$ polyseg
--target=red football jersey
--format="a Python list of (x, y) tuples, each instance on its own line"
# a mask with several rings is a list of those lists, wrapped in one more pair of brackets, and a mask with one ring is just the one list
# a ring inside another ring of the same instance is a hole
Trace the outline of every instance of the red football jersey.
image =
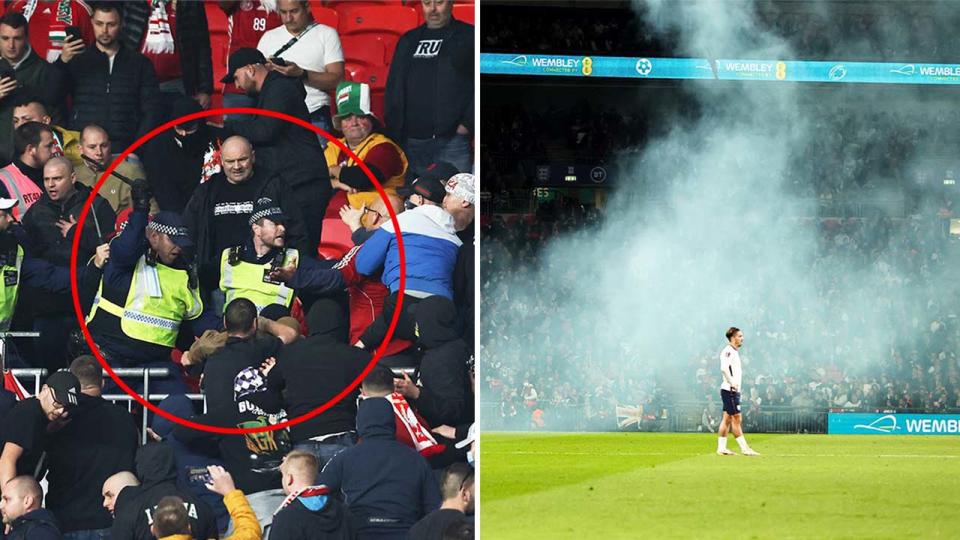
[(52, 62), (59, 58), (68, 25), (78, 27), (85, 44), (89, 47), (95, 40), (91, 21), (92, 9), (87, 3), (81, 0), (16, 0), (9, 6), (8, 11), (22, 13), (29, 22), (29, 36), (30, 46), (39, 57)]
[[(256, 48), (262, 35), (268, 30), (281, 26), (281, 19), (276, 11), (269, 11), (260, 0), (242, 0), (238, 6), (228, 18), (228, 55), (241, 48)], [(226, 83), (223, 92), (236, 94), (241, 93), (233, 83)]]

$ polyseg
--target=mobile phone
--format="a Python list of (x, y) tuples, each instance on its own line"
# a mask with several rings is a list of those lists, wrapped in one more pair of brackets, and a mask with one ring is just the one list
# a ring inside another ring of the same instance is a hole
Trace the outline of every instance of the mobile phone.
[(207, 484), (212, 484), (212, 478), (206, 467), (193, 467), (188, 470), (188, 479), (190, 483)]
[(270, 59), (272, 63), (279, 66), (284, 67), (288, 64), (287, 63), (283, 58), (279, 57), (274, 57)]
[(66, 36), (72, 37), (73, 39), (78, 41), (82, 41), (82, 36), (79, 27), (71, 25), (66, 27), (65, 30)]

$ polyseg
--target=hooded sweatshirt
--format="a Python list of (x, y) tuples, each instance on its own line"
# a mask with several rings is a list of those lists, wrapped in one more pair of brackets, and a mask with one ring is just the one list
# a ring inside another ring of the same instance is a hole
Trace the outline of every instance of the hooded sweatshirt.
[(321, 483), (342, 493), (353, 517), (359, 538), (404, 538), (410, 527), (425, 515), (439, 507), (441, 500), (437, 485), (428, 463), (419, 453), (395, 439), (394, 411), (386, 398), (369, 398), (360, 402), (357, 414), (357, 429), (361, 440), (356, 446), (346, 449), (332, 458), (324, 468), (320, 476)]
[(329, 489), (322, 486), (312, 486), (291, 494), (278, 510), (273, 519), (270, 531), (271, 538), (287, 540), (345, 540), (355, 538), (351, 525), (349, 513), (344, 505), (334, 497), (330, 496)]
[(216, 524), (209, 506), (190, 493), (180, 490), (176, 484), (177, 473), (173, 450), (165, 443), (152, 443), (138, 449), (136, 460), (136, 473), (142, 485), (124, 488), (116, 498), (115, 518), (111, 533), (111, 540), (150, 540), (154, 538), (150, 530), (156, 506), (163, 497), (170, 495), (178, 496), (185, 501), (194, 539), (201, 540), (219, 537)]
[(469, 357), (468, 347), (456, 330), (456, 308), (450, 300), (440, 296), (433, 296), (420, 301), (416, 306), (414, 315), (419, 331), (419, 342), (424, 350), (420, 368), (421, 391), (419, 397), (411, 402), (431, 426), (454, 425), (473, 422), (473, 396), (470, 388), (466, 362)]
[[(349, 323), (343, 310), (334, 300), (322, 299), (315, 302), (308, 314), (307, 321), (311, 336), (283, 347), (267, 379), (267, 391), (251, 395), (248, 399), (270, 413), (285, 409), (289, 418), (296, 418), (326, 403), (357, 379), (370, 360), (370, 352), (347, 345)], [(354, 430), (357, 392), (354, 391), (325, 412), (290, 428), (290, 439), (295, 443), (319, 436)]]

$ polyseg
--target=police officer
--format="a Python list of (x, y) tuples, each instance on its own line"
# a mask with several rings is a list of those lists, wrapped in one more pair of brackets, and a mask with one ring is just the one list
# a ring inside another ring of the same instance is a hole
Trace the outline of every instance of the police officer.
[(264, 197), (257, 200), (249, 220), (251, 238), (243, 244), (226, 249), (222, 252), (220, 272), (220, 289), (224, 292), (227, 304), (238, 298), (246, 298), (253, 302), (259, 314), (267, 305), (278, 304), (289, 310), (297, 290), (307, 290), (312, 293), (321, 294), (346, 287), (339, 271), (323, 267), (318, 261), (309, 257), (302, 257), (297, 249), (286, 247), (285, 236), (287, 219), (279, 205), (269, 198)]
[[(104, 267), (100, 286), (87, 319), (91, 334), (109, 363), (122, 367), (175, 367), (170, 360), (170, 354), (176, 343), (182, 321), (196, 319), (203, 310), (195, 272), (189, 264), (191, 259), (189, 251), (193, 245), (180, 214), (163, 211), (158, 213), (148, 222), (151, 193), (145, 181), (137, 180), (132, 187), (134, 209), (123, 232), (111, 242), (110, 259)], [(186, 390), (178, 369), (171, 369), (171, 377), (157, 380), (154, 389), (161, 393), (179, 393)]]

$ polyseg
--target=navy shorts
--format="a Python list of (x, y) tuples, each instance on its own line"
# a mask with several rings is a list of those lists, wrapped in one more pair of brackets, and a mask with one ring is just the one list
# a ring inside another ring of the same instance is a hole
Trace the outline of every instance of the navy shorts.
[(740, 405), (740, 393), (721, 389), (721, 397), (723, 405), (723, 411), (730, 415), (741, 414)]

